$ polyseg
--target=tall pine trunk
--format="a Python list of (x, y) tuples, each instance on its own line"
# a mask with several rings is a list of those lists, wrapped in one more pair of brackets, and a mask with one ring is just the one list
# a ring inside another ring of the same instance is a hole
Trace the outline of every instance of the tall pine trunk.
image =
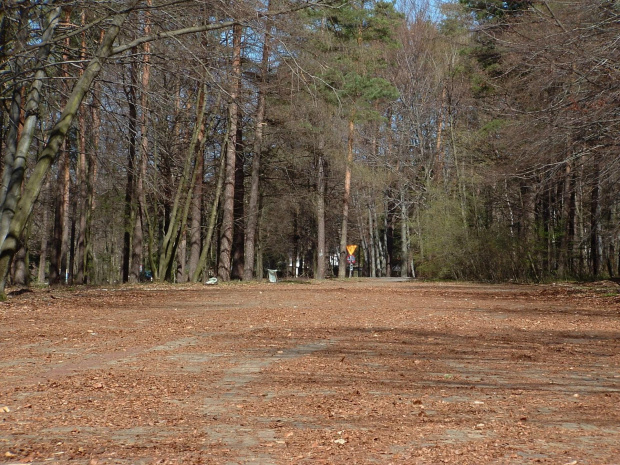
[(258, 212), (261, 162), (265, 121), (266, 86), (269, 58), (269, 34), (265, 33), (263, 44), (261, 71), (258, 90), (258, 100), (255, 121), (255, 125), (250, 192), (248, 208), (248, 216), (245, 235), (245, 254), (243, 276), (243, 280), (250, 280), (254, 277), (255, 255), (255, 241), (258, 223), (259, 210)]
[(351, 173), (353, 161), (353, 151), (354, 125), (354, 120), (352, 115), (348, 124), (348, 137), (347, 152), (345, 172), (344, 192), (343, 197), (343, 207), (341, 231), (339, 257), (339, 265), (338, 278), (343, 279), (346, 277), (346, 272), (347, 242), (349, 209), (351, 185)]
[(326, 163), (322, 144), (319, 145), (317, 160), (317, 208), (316, 212), (317, 218), (317, 259), (316, 274), (315, 278), (321, 280), (325, 278), (326, 270), (326, 252), (325, 217), (325, 202), (326, 180), (326, 172), (325, 167)]
[[(198, 143), (195, 164), (195, 176), (196, 180), (194, 184), (190, 208), (191, 212), (190, 247), (190, 254), (187, 277), (192, 282), (197, 282), (204, 266), (201, 249), (202, 229), (203, 189), (203, 183), (205, 166), (204, 159), (204, 151), (206, 143), (206, 134), (211, 133), (216, 123), (216, 118), (212, 118), (207, 127), (206, 119), (198, 135)], [(215, 217), (213, 217), (213, 221), (209, 223), (207, 235), (204, 246), (206, 252), (209, 248), (215, 223)], [(216, 196), (219, 202), (221, 187), (219, 176), (221, 176), (221, 171), (218, 171), (218, 184)], [(220, 100), (221, 94), (218, 94), (217, 101), (213, 106), (214, 110), (220, 108)], [(205, 88), (205, 99), (206, 97), (206, 86)], [(215, 208), (217, 212), (217, 204)]]
[(41, 284), (45, 282), (48, 244), (49, 214), (49, 204), (48, 202), (51, 191), (49, 178), (48, 176), (44, 190), (44, 200), (41, 202), (43, 210), (42, 215), (42, 225), (41, 227), (42, 231), (38, 272), (37, 282)]
[(68, 224), (65, 223), (68, 216), (69, 198), (69, 169), (68, 150), (63, 146), (59, 160), (55, 194), (54, 224), (51, 255), (50, 258), (50, 268), (49, 285), (55, 285), (59, 284), (65, 280), (66, 261), (66, 257), (68, 237)]
[(408, 234), (408, 210), (407, 205), (405, 201), (405, 196), (404, 187), (401, 187), (401, 196), (400, 201), (401, 213), (400, 217), (401, 235), (401, 267), (400, 276), (404, 278), (408, 277), (408, 261), (409, 251), (407, 238)]
[[(78, 114), (78, 124), (80, 137), (80, 141), (78, 159), (78, 177), (77, 181), (78, 187), (77, 209), (78, 211), (77, 242), (75, 246), (76, 275), (74, 282), (78, 284), (84, 284), (86, 279), (85, 277), (86, 261), (86, 251), (87, 207), (88, 185), (87, 172), (86, 113), (84, 109)], [(86, 55), (86, 46), (85, 33), (82, 33), (81, 58), (85, 63)], [(82, 9), (81, 18), (81, 23), (83, 27), (86, 23), (86, 9)]]
[(78, 158), (78, 177), (77, 181), (78, 193), (77, 204), (78, 208), (77, 241), (75, 254), (76, 254), (75, 260), (77, 264), (76, 269), (75, 284), (85, 284), (86, 252), (86, 242), (87, 204), (88, 189), (87, 168), (86, 125), (84, 112), (81, 111), (79, 117), (80, 144)]
[(373, 213), (372, 209), (369, 203), (368, 214), (369, 241), (370, 267), (370, 277), (377, 277), (377, 262), (378, 254), (376, 248), (375, 232), (373, 223)]
[(595, 278), (599, 275), (601, 258), (599, 247), (600, 238), (599, 229), (600, 205), (600, 175), (598, 161), (594, 161), (593, 175), (590, 204), (590, 246), (591, 268), (592, 277)]
[[(135, 178), (137, 131), (137, 69), (135, 60), (132, 60), (130, 67), (130, 81), (129, 85), (125, 90), (128, 107), (128, 128), (127, 177), (125, 193), (125, 208), (123, 244), (122, 282), (137, 282), (138, 278), (137, 274), (131, 268), (132, 249), (131, 248), (131, 240), (134, 224), (133, 222), (135, 213)], [(137, 53), (136, 49), (133, 53)]]
[[(141, 111), (139, 119), (140, 137), (139, 164), (135, 188), (135, 196), (136, 212), (134, 216), (134, 222), (132, 240), (132, 258), (130, 278), (135, 281), (139, 280), (143, 265), (144, 233), (146, 224), (147, 206), (145, 201), (144, 184), (148, 162), (148, 95), (150, 79), (150, 43), (147, 42), (144, 46), (144, 52), (141, 73), (140, 103)], [(150, 13), (147, 8), (144, 13), (145, 17), (144, 22), (144, 35), (148, 36), (151, 32), (150, 17)], [(152, 6), (152, 0), (147, 0), (147, 6)]]
[(188, 275), (193, 282), (193, 277), (200, 263), (201, 244), (202, 216), (203, 192), (204, 164), (204, 155), (201, 151), (197, 156), (195, 164), (196, 176), (197, 180), (194, 186), (192, 197), (191, 212), (190, 235), (190, 255), (188, 265)]
[(191, 277), (192, 282), (197, 282), (199, 279), (205, 268), (215, 229), (220, 200), (223, 188), (226, 166), (226, 157), (227, 149), (226, 145), (227, 135), (225, 141), (222, 147), (222, 151), (220, 155), (220, 163), (218, 171), (217, 184), (215, 190), (215, 197), (211, 209), (207, 230), (202, 249), (198, 266)]
[(232, 254), (231, 279), (242, 279), (244, 267), (244, 211), (245, 187), (244, 185), (245, 175), (244, 171), (245, 159), (242, 140), (242, 131), (241, 124), (242, 116), (240, 111), (238, 117), (236, 145), (235, 178), (234, 199), (234, 217), (233, 240)]
[(234, 24), (233, 29), (233, 54), (230, 99), (228, 112), (229, 120), (229, 125), (226, 158), (226, 166), (224, 182), (223, 213), (220, 235), (220, 249), (218, 269), (218, 277), (224, 281), (230, 280), (230, 271), (234, 224), (234, 200), (237, 147), (238, 102), (241, 80), (241, 44), (242, 28), (241, 24)]

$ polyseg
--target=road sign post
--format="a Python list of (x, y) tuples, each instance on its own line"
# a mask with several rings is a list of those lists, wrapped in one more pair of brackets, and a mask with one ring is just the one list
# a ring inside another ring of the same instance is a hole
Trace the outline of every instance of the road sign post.
[(348, 255), (347, 258), (347, 262), (349, 265), (349, 278), (351, 278), (353, 274), (353, 269), (356, 262), (356, 259), (354, 254), (358, 246), (354, 245), (348, 245), (347, 248)]

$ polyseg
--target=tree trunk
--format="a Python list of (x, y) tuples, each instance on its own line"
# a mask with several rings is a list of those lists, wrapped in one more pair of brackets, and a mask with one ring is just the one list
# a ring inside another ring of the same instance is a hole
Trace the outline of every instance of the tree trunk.
[(201, 244), (202, 215), (203, 193), (204, 163), (204, 155), (201, 151), (197, 156), (195, 164), (196, 176), (197, 180), (192, 194), (190, 234), (190, 254), (188, 266), (188, 275), (194, 283), (193, 277), (197, 270), (200, 262)]
[(316, 279), (321, 280), (325, 278), (326, 266), (326, 255), (325, 251), (326, 247), (325, 226), (325, 194), (326, 188), (325, 157), (323, 151), (323, 143), (318, 147), (317, 172), (317, 264)]
[[(43, 65), (35, 72), (34, 79), (29, 90), (25, 105), (25, 117), (20, 131), (21, 107), (23, 86), (16, 83), (14, 88), (9, 116), (9, 125), (2, 187), (0, 193), (0, 247), (4, 248), (7, 238), (16, 249), (21, 232), (13, 237), (9, 238), (11, 227), (19, 200), (22, 196), (22, 187), (26, 165), (26, 161), (38, 121), (40, 98), (46, 73), (44, 65), (49, 57), (51, 50), (50, 42), (60, 17), (61, 10), (59, 7), (53, 9), (48, 16), (48, 26), (41, 39), (42, 46), (37, 53), (37, 60)], [(0, 266), (1, 279), (6, 278), (12, 254), (7, 259), (6, 267)], [(0, 294), (4, 294), (4, 284), (0, 283)], [(21, 20), (26, 13), (22, 11)], [(19, 59), (17, 67), (21, 67)], [(25, 220), (21, 228), (25, 227)]]
[[(204, 163), (204, 152), (206, 140), (207, 128), (206, 119), (198, 135), (198, 141), (195, 165), (195, 174), (196, 182), (194, 183), (191, 207), (191, 216), (190, 255), (187, 278), (193, 282), (197, 282), (204, 266), (202, 261), (201, 242), (203, 195)], [(210, 232), (208, 232), (209, 238), (205, 247), (208, 251), (215, 223), (215, 217), (212, 217), (213, 223), (209, 223)], [(212, 118), (208, 126), (208, 131), (211, 132), (215, 124), (216, 119)], [(218, 94), (217, 101), (212, 108), (218, 109), (220, 105), (220, 100), (221, 94)], [(221, 188), (218, 176), (218, 191), (215, 197), (219, 199)], [(206, 86), (205, 89), (205, 98), (206, 96)], [(217, 204), (215, 210), (217, 213)]]
[(187, 237), (186, 232), (187, 231), (183, 230), (180, 235), (179, 243), (177, 253), (177, 262), (176, 283), (185, 283), (187, 280), (186, 268), (187, 242)]
[(84, 112), (80, 112), (79, 119), (80, 143), (78, 158), (77, 182), (78, 186), (78, 197), (77, 201), (79, 218), (78, 219), (77, 235), (76, 254), (76, 260), (77, 266), (75, 280), (77, 284), (85, 284), (86, 248), (86, 235), (88, 184), (87, 178), (86, 145), (86, 125)]
[(51, 193), (49, 177), (48, 176), (45, 186), (44, 200), (42, 203), (43, 212), (42, 213), (42, 227), (41, 225), (42, 232), (40, 250), (39, 264), (37, 281), (40, 285), (45, 282), (45, 274), (47, 258), (47, 250), (49, 222), (49, 207), (48, 200)]
[[(166, 279), (171, 277), (172, 267), (180, 237), (180, 234), (184, 232), (191, 203), (191, 196), (197, 173), (193, 162), (202, 146), (199, 140), (204, 130), (204, 123), (206, 107), (206, 84), (199, 88), (196, 106), (196, 121), (187, 153), (182, 174), (177, 187), (168, 225), (162, 243), (159, 262), (158, 279)], [(186, 202), (181, 204), (184, 197)]]
[(259, 279), (263, 279), (265, 266), (264, 265), (264, 259), (263, 246), (261, 234), (261, 226), (264, 216), (264, 212), (261, 207), (262, 201), (262, 195), (259, 199), (259, 222), (256, 239), (256, 274)]
[(116, 15), (111, 18), (110, 25), (94, 57), (89, 64), (83, 75), (78, 79), (58, 121), (52, 129), (45, 145), (38, 157), (37, 162), (29, 179), (25, 186), (23, 195), (18, 200), (14, 215), (11, 221), (8, 233), (2, 242), (0, 256), (0, 296), (4, 297), (4, 290), (10, 262), (17, 248), (17, 239), (21, 234), (31, 214), (35, 202), (39, 194), (46, 175), (62, 144), (84, 97), (89, 88), (101, 69), (102, 63), (112, 52), (112, 45), (131, 9), (137, 4), (139, 0), (133, 0), (122, 13)]
[[(97, 105), (93, 105), (91, 109), (91, 114), (93, 126), (92, 139), (92, 150), (88, 155), (87, 189), (86, 206), (85, 204), (86, 216), (85, 240), (86, 246), (85, 269), (85, 283), (93, 281), (94, 275), (94, 254), (92, 236), (92, 216), (95, 205), (95, 187), (97, 172), (97, 155), (99, 147), (100, 125), (100, 110)], [(93, 100), (96, 103), (99, 99), (99, 87), (95, 85)]]
[(372, 211), (374, 223), (375, 239), (375, 243), (376, 247), (378, 276), (386, 276), (387, 270), (386, 255), (383, 242), (381, 238), (378, 219), (375, 205), (372, 205)]
[(65, 163), (63, 169), (63, 173), (62, 188), (63, 192), (62, 197), (62, 231), (60, 251), (61, 276), (65, 283), (69, 283), (69, 275), (73, 271), (69, 269), (70, 255), (69, 251), (70, 247), (70, 217), (71, 195), (70, 161), (68, 157), (68, 152), (67, 150)]
[(445, 105), (447, 94), (447, 87), (444, 85), (442, 92), (441, 102), (437, 122), (437, 131), (435, 151), (434, 169), (433, 169), (435, 181), (439, 183), (443, 176), (444, 167), (443, 144), (443, 140), (442, 140), (445, 115)]
[(245, 194), (244, 177), (245, 179), (244, 170), (245, 158), (243, 150), (242, 137), (242, 131), (240, 123), (243, 117), (239, 111), (238, 119), (236, 143), (235, 178), (234, 197), (234, 220), (233, 237), (232, 256), (231, 279), (241, 280), (243, 276), (244, 264), (244, 202)]
[[(252, 167), (250, 192), (248, 210), (248, 216), (245, 235), (245, 254), (243, 276), (243, 280), (252, 280), (254, 272), (255, 250), (255, 239), (259, 213), (258, 209), (260, 177), (261, 161), (265, 120), (265, 109), (266, 91), (265, 87), (267, 78), (269, 58), (269, 35), (266, 33), (264, 37), (263, 45), (260, 80), (258, 90), (258, 100), (255, 121), (255, 129), (253, 149)], [(268, 10), (270, 5), (268, 1)]]
[[(61, 207), (59, 212), (62, 216), (60, 221), (61, 229), (60, 249), (56, 251), (59, 255), (61, 281), (68, 284), (70, 276), (73, 272), (69, 265), (71, 261), (70, 247), (70, 209), (72, 204), (71, 197), (71, 176), (70, 172), (71, 164), (69, 154), (72, 147), (72, 140), (65, 140), (64, 149), (64, 162), (62, 172), (59, 170), (59, 179), (62, 173), (62, 182), (58, 183), (61, 202)], [(69, 76), (68, 66), (64, 63), (62, 66), (62, 73), (68, 83)], [(65, 10), (65, 22), (70, 23), (71, 10)], [(68, 63), (69, 58), (67, 54), (63, 54), (63, 59)], [(71, 41), (67, 38), (64, 45), (68, 48)], [(66, 106), (66, 100), (63, 99), (62, 105)]]
[(239, 95), (241, 80), (241, 44), (242, 28), (241, 24), (234, 24), (233, 29), (233, 48), (232, 79), (229, 108), (229, 124), (226, 159), (226, 167), (224, 184), (223, 215), (220, 234), (220, 251), (218, 269), (218, 277), (223, 281), (230, 281), (230, 270), (234, 223), (234, 200), (237, 147), (238, 108), (237, 99)]
[[(132, 239), (132, 254), (130, 279), (133, 281), (139, 281), (143, 266), (144, 232), (146, 224), (147, 207), (145, 199), (144, 186), (148, 162), (148, 95), (150, 79), (150, 43), (144, 43), (144, 50), (141, 74), (140, 103), (141, 111), (139, 119), (140, 135), (139, 167), (135, 188), (135, 197), (136, 211), (134, 217), (134, 221)], [(145, 13), (144, 35), (149, 35), (151, 30), (150, 17), (150, 12), (146, 8)], [(147, 6), (152, 7), (152, 0), (147, 0)], [(135, 62), (132, 62), (132, 66), (135, 66)]]
[(291, 274), (293, 278), (297, 277), (297, 264), (298, 260), (300, 247), (299, 242), (300, 242), (299, 227), (299, 209), (296, 207), (293, 214), (292, 237), (292, 243), (293, 247), (291, 255)]
[(343, 279), (346, 277), (347, 238), (348, 219), (351, 183), (351, 173), (353, 161), (353, 148), (354, 126), (354, 119), (351, 117), (348, 124), (348, 136), (347, 153), (345, 173), (344, 193), (343, 198), (343, 216), (342, 220), (340, 244), (339, 257), (339, 265), (338, 278)]
[(71, 215), (70, 222), (71, 227), (70, 230), (68, 257), (67, 261), (68, 265), (67, 282), (72, 285), (74, 281), (75, 259), (75, 251), (76, 229), (77, 204), (76, 204), (75, 200), (72, 205), (73, 214)]
[[(4, 145), (2, 175), (2, 184), (0, 188), (0, 206), (4, 206), (9, 185), (11, 181), (12, 170), (18, 143), (18, 129), (20, 118), (22, 103), (22, 92), (23, 84), (14, 79), (12, 83), (11, 102), (9, 107), (6, 133), (4, 133), (4, 120), (5, 112), (2, 110), (3, 120), (1, 135), (5, 136)], [(19, 18), (17, 26), (19, 32), (15, 38), (17, 43), (16, 52), (21, 51), (28, 41), (29, 28), (24, 27), (28, 20), (26, 9), (21, 7), (19, 14)], [(25, 60), (25, 56), (19, 56), (15, 61), (13, 72), (18, 77), (22, 72)], [(8, 28), (8, 21), (6, 17), (1, 23), (2, 41), (2, 46), (4, 47), (8, 38), (7, 30)], [(2, 146), (2, 140), (0, 140), (0, 146)]]
[(384, 225), (384, 233), (386, 265), (386, 276), (390, 277), (392, 273), (393, 261), (394, 228), (394, 222), (393, 203), (387, 199), (385, 208)]
[(409, 249), (407, 239), (408, 217), (408, 212), (407, 205), (405, 199), (404, 187), (401, 191), (401, 196), (400, 200), (401, 206), (401, 216), (400, 220), (401, 232), (401, 267), (400, 276), (404, 278), (408, 277), (408, 261)]
[[(135, 263), (141, 259), (135, 256), (135, 248), (131, 247), (135, 218), (139, 215), (136, 211), (136, 174), (137, 150), (136, 146), (137, 142), (137, 89), (138, 81), (136, 60), (132, 60), (130, 67), (130, 81), (129, 85), (125, 90), (129, 110), (128, 133), (127, 183), (125, 193), (125, 227), (123, 241), (123, 255), (122, 278), (122, 282), (137, 282), (139, 278), (139, 268), (137, 271), (131, 262)], [(134, 50), (135, 55), (138, 50)]]
[(28, 286), (30, 282), (29, 276), (27, 240), (28, 236), (28, 228), (26, 228), (20, 242), (20, 246), (14, 258), (14, 262), (13, 285), (18, 286)]
[(372, 209), (369, 204), (368, 212), (369, 232), (369, 239), (370, 271), (370, 277), (376, 278), (377, 274), (377, 260), (378, 254), (376, 250), (375, 237), (374, 227), (373, 222), (373, 213)]
[(599, 200), (600, 194), (600, 179), (598, 162), (594, 160), (594, 166), (590, 206), (590, 245), (591, 267), (592, 278), (596, 279), (600, 272), (599, 234), (599, 228), (600, 206)]
[(559, 237), (559, 244), (557, 248), (558, 258), (558, 275), (562, 277), (567, 277), (571, 275), (572, 271), (572, 251), (574, 216), (573, 196), (574, 192), (572, 168), (572, 163), (567, 163), (561, 184), (561, 192), (558, 192), (558, 197), (561, 197), (561, 211), (560, 226), (563, 226), (563, 231)]
[(220, 163), (218, 173), (218, 178), (215, 193), (215, 198), (211, 210), (207, 232), (202, 249), (198, 266), (191, 278), (193, 282), (197, 282), (206, 265), (208, 254), (210, 249), (217, 218), (221, 194), (223, 189), (226, 166), (227, 141), (228, 137), (226, 135), (225, 141), (222, 147), (222, 152), (220, 155)]
[(65, 210), (68, 206), (68, 198), (67, 191), (68, 183), (66, 182), (67, 178), (65, 175), (69, 173), (69, 168), (68, 151), (63, 146), (58, 164), (58, 171), (56, 181), (54, 217), (54, 224), (51, 255), (50, 258), (50, 266), (49, 285), (55, 285), (59, 284), (64, 280), (63, 269), (63, 261), (66, 257), (66, 249), (63, 251), (63, 244), (65, 225), (64, 227)]
[[(86, 133), (86, 119), (85, 110), (79, 112), (78, 122), (80, 141), (79, 148), (77, 174), (78, 194), (77, 203), (79, 216), (78, 221), (76, 252), (76, 258), (77, 266), (75, 280), (77, 284), (85, 284), (86, 254), (87, 202), (88, 191), (87, 180), (87, 154)], [(86, 53), (86, 49), (85, 32), (82, 36), (81, 58), (85, 63)], [(86, 9), (82, 9), (81, 18), (81, 24), (83, 27), (86, 23)]]

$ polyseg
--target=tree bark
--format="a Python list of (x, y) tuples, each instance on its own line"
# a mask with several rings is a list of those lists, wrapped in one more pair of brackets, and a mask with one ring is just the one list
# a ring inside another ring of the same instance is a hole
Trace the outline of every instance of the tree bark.
[[(87, 162), (86, 123), (85, 109), (79, 112), (79, 120), (78, 125), (79, 129), (80, 141), (78, 159), (78, 177), (77, 181), (78, 185), (78, 197), (77, 201), (79, 218), (78, 219), (76, 252), (76, 258), (77, 266), (75, 280), (77, 284), (85, 284), (86, 255), (86, 244), (87, 212), (88, 181), (87, 178)], [(82, 37), (81, 59), (85, 61), (86, 55), (86, 49), (85, 32)], [(81, 15), (81, 23), (83, 27), (86, 23), (86, 9), (83, 9)]]
[(351, 183), (351, 173), (353, 161), (353, 149), (354, 127), (354, 119), (351, 117), (348, 124), (348, 135), (347, 154), (345, 172), (344, 192), (343, 197), (343, 208), (339, 256), (339, 265), (338, 278), (343, 280), (346, 276), (347, 239), (347, 235)]
[(45, 282), (47, 255), (47, 250), (49, 222), (49, 207), (48, 200), (51, 193), (49, 177), (48, 176), (45, 186), (45, 199), (42, 203), (42, 232), (39, 261), (37, 282), (41, 284)]
[(62, 190), (62, 204), (61, 206), (62, 218), (61, 222), (62, 226), (62, 230), (60, 246), (60, 262), (61, 276), (65, 283), (68, 283), (72, 270), (69, 269), (70, 255), (69, 251), (70, 247), (69, 239), (70, 225), (71, 188), (70, 163), (68, 149), (65, 154), (65, 162), (62, 173), (63, 177), (61, 186)]
[[(100, 125), (100, 110), (97, 105), (93, 105), (91, 109), (91, 114), (93, 126), (92, 139), (92, 149), (89, 153), (88, 160), (87, 183), (87, 193), (85, 209), (86, 209), (86, 221), (85, 238), (86, 246), (85, 269), (85, 283), (92, 281), (94, 272), (94, 254), (92, 236), (92, 216), (95, 205), (95, 186), (97, 174), (97, 156), (99, 147)], [(99, 100), (99, 88), (95, 84), (93, 100), (95, 102)]]
[(223, 215), (220, 236), (220, 251), (218, 269), (218, 277), (223, 281), (230, 281), (230, 270), (234, 223), (234, 201), (237, 142), (238, 110), (237, 99), (239, 95), (241, 80), (241, 44), (242, 28), (241, 24), (234, 24), (233, 29), (233, 47), (232, 80), (230, 93), (229, 114), (229, 126), (226, 159), (226, 167), (224, 184)]
[(242, 129), (240, 123), (242, 119), (241, 111), (238, 115), (236, 145), (235, 177), (234, 200), (234, 222), (233, 233), (232, 256), (231, 279), (241, 280), (243, 276), (244, 264), (244, 211), (245, 187), (244, 185), (245, 175), (244, 171), (245, 159), (242, 140)]
[(409, 249), (407, 240), (408, 218), (408, 212), (407, 205), (405, 201), (405, 195), (404, 188), (401, 188), (401, 197), (400, 201), (401, 205), (401, 215), (400, 219), (401, 233), (401, 267), (400, 276), (404, 278), (408, 277), (408, 261)]
[(76, 252), (76, 260), (77, 266), (75, 280), (76, 284), (84, 284), (85, 280), (86, 254), (86, 236), (87, 204), (88, 189), (86, 151), (87, 151), (86, 142), (86, 127), (85, 116), (82, 111), (79, 117), (80, 139), (80, 145), (78, 157), (78, 200), (77, 198), (79, 215), (78, 222)]
[(394, 215), (392, 209), (392, 203), (390, 200), (386, 200), (384, 220), (384, 235), (385, 257), (386, 261), (385, 266), (385, 272), (387, 277), (391, 277), (393, 262), (393, 244), (394, 238), (393, 234), (394, 228)]
[[(258, 225), (258, 219), (259, 213), (258, 209), (260, 180), (261, 158), (262, 154), (265, 119), (266, 85), (269, 60), (269, 36), (267, 32), (264, 37), (263, 45), (260, 80), (258, 90), (258, 100), (255, 121), (255, 129), (253, 151), (251, 181), (248, 211), (248, 216), (245, 237), (245, 258), (243, 274), (243, 280), (250, 280), (254, 277), (255, 247), (256, 230)], [(271, 3), (268, 2), (268, 9)]]
[(30, 278), (28, 266), (28, 253), (27, 240), (29, 233), (28, 234), (29, 227), (26, 227), (20, 241), (20, 246), (14, 258), (14, 262), (13, 285), (18, 286), (28, 286), (30, 282)]
[[(14, 78), (11, 84), (5, 83), (6, 87), (12, 86), (11, 98), (11, 102), (8, 108), (8, 113), (4, 111), (0, 112), (0, 157), (0, 173), (2, 173), (2, 181), (0, 185), (0, 206), (4, 203), (7, 188), (10, 181), (10, 170), (4, 169), (12, 165), (16, 148), (17, 141), (16, 124), (19, 118), (21, 106), (19, 87), (16, 79)], [(23, 27), (27, 20), (21, 9), (17, 26), (19, 32), (15, 37), (9, 26), (9, 21), (4, 13), (0, 13), (0, 50), (4, 50), (6, 46), (9, 33), (11, 33), (11, 41), (15, 40), (17, 45), (16, 48), (21, 49), (27, 40), (27, 31)], [(24, 57), (19, 57), (13, 66), (12, 70), (16, 76), (20, 74), (23, 67)]]
[(67, 149), (63, 146), (59, 159), (58, 166), (58, 171), (56, 179), (56, 187), (54, 201), (54, 220), (53, 235), (51, 245), (49, 284), (56, 285), (62, 282), (63, 276), (62, 272), (63, 268), (62, 261), (63, 263), (63, 221), (65, 217), (64, 210), (68, 202), (65, 202), (65, 195), (66, 191), (65, 186), (65, 172), (68, 172)]
[(299, 217), (299, 208), (295, 207), (293, 214), (292, 235), (292, 247), (293, 245), (291, 256), (291, 275), (293, 278), (297, 277), (297, 264), (300, 254), (300, 250)]
[(112, 53), (112, 45), (131, 9), (137, 4), (139, 0), (132, 0), (127, 9), (121, 13), (114, 16), (98, 50), (82, 76), (78, 79), (58, 121), (52, 129), (45, 145), (38, 158), (32, 173), (25, 186), (23, 194), (16, 204), (15, 214), (11, 220), (8, 233), (1, 243), (0, 256), (0, 296), (4, 297), (4, 289), (11, 259), (17, 249), (17, 239), (21, 234), (31, 214), (35, 201), (38, 196), (48, 170), (57, 155), (82, 101), (86, 93), (101, 69), (103, 61)]
[(128, 135), (127, 176), (125, 195), (125, 208), (123, 244), (122, 282), (138, 282), (138, 275), (131, 266), (132, 258), (136, 261), (136, 257), (132, 257), (131, 237), (134, 225), (134, 219), (136, 215), (135, 202), (135, 180), (137, 128), (137, 100), (136, 102), (137, 74), (136, 63), (133, 59), (130, 65), (130, 82), (125, 91), (129, 110)]
[(326, 188), (325, 157), (323, 151), (323, 144), (320, 144), (318, 149), (317, 166), (317, 209), (316, 213), (317, 217), (317, 266), (316, 279), (321, 280), (325, 278), (326, 268), (326, 260), (325, 245), (326, 241), (325, 230), (325, 194)]
[[(144, 231), (146, 223), (147, 207), (145, 199), (144, 186), (148, 162), (148, 95), (150, 80), (150, 42), (144, 43), (144, 50), (141, 74), (140, 103), (141, 111), (138, 124), (140, 129), (140, 149), (138, 154), (139, 164), (135, 188), (135, 196), (136, 212), (134, 216), (134, 221), (132, 243), (132, 257), (130, 279), (135, 281), (139, 281), (143, 265), (144, 235)], [(150, 15), (148, 7), (144, 12), (145, 17), (144, 22), (144, 34), (148, 36), (151, 32)], [(147, 6), (152, 7), (152, 0), (147, 0)]]
[(379, 224), (375, 205), (373, 203), (372, 207), (372, 211), (374, 223), (375, 237), (375, 241), (377, 256), (377, 264), (378, 276), (387, 276), (387, 267), (386, 252), (384, 249), (384, 245), (380, 235)]
[[(44, 80), (46, 74), (44, 65), (50, 55), (51, 49), (50, 42), (60, 18), (61, 8), (54, 8), (48, 17), (48, 26), (41, 39), (41, 44), (47, 44), (41, 47), (36, 57), (41, 65), (36, 72), (26, 99), (25, 110), (26, 115), (20, 133), (21, 96), (22, 86), (16, 86), (13, 95), (10, 112), (10, 122), (5, 161), (2, 190), (0, 194), (1, 207), (0, 232), (0, 247), (2, 247), (10, 232), (11, 225), (21, 194), (26, 166), (27, 157), (38, 121), (40, 99)], [(16, 244), (21, 231), (14, 239)], [(3, 288), (0, 283), (0, 293), (3, 293)], [(5, 271), (4, 277), (8, 271), (8, 263)]]
[(368, 212), (369, 234), (370, 264), (370, 277), (377, 277), (377, 259), (378, 255), (376, 249), (375, 238), (375, 234), (373, 222), (373, 213), (372, 209), (369, 204)]
[[(188, 267), (188, 279), (192, 282), (197, 282), (204, 266), (202, 261), (201, 242), (203, 195), (204, 163), (204, 152), (206, 141), (207, 125), (205, 120), (198, 136), (198, 141), (195, 165), (195, 172), (196, 182), (194, 183), (191, 207), (191, 216), (190, 257)], [(208, 242), (210, 243), (215, 222), (213, 217), (213, 224), (209, 223), (210, 232)], [(215, 124), (216, 119), (212, 118), (208, 126), (208, 132), (211, 132)], [(220, 93), (217, 100), (213, 106), (214, 110), (220, 107)], [(218, 177), (218, 191), (215, 197), (219, 199), (221, 188)], [(207, 251), (210, 245), (205, 244)], [(205, 98), (206, 96), (206, 85), (205, 87)]]
[(447, 87), (444, 85), (442, 90), (441, 103), (438, 116), (437, 125), (437, 132), (435, 149), (434, 172), (434, 177), (437, 183), (438, 183), (442, 180), (444, 168), (444, 160), (442, 151), (443, 147), (443, 138), (442, 140), (445, 115), (445, 103), (447, 95)]
[[(220, 163), (218, 171), (218, 178), (215, 190), (215, 198), (212, 205), (207, 231), (203, 245), (198, 266), (191, 278), (193, 282), (197, 282), (204, 270), (211, 244), (216, 223), (220, 200), (223, 188), (226, 166), (226, 156), (227, 150), (225, 142), (222, 148), (222, 152), (220, 155)], [(225, 141), (229, 138), (226, 135)]]
[(197, 181), (196, 181), (192, 195), (190, 234), (190, 254), (188, 266), (188, 275), (193, 281), (193, 277), (200, 263), (202, 219), (203, 191), (204, 165), (204, 155), (201, 151), (197, 156), (195, 164), (196, 175)]
[[(196, 171), (194, 168), (194, 161), (197, 155), (197, 148), (202, 146), (199, 142), (200, 135), (204, 130), (203, 126), (204, 122), (206, 106), (206, 100), (205, 96), (206, 86), (199, 86), (196, 108), (196, 121), (187, 153), (182, 174), (176, 192), (170, 216), (169, 222), (167, 226), (160, 253), (158, 279), (166, 279), (171, 276), (173, 262), (180, 237), (180, 234), (184, 231), (191, 201), (191, 194), (196, 178)], [(185, 202), (181, 204), (183, 197)]]
[(187, 281), (186, 266), (187, 244), (187, 240), (186, 231), (182, 230), (180, 236), (178, 243), (177, 258), (177, 262), (176, 283), (184, 283)]
[(600, 191), (600, 179), (598, 161), (594, 161), (593, 177), (590, 204), (590, 245), (591, 269), (592, 277), (595, 278), (600, 274), (599, 232), (600, 202), (599, 203)]
[[(68, 152), (72, 149), (71, 140), (65, 140), (63, 157), (64, 161), (62, 172), (59, 168), (58, 178), (62, 175), (62, 180), (58, 182), (59, 190), (58, 188), (60, 207), (57, 213), (61, 215), (60, 222), (61, 231), (59, 247), (56, 251), (60, 267), (61, 280), (65, 283), (69, 283), (70, 276), (73, 272), (69, 265), (71, 261), (70, 248), (70, 218), (71, 196), (71, 187), (72, 181), (70, 172), (71, 164)], [(62, 64), (62, 72), (68, 83), (69, 74), (67, 65)], [(65, 22), (70, 23), (71, 10), (65, 10)], [(69, 39), (65, 39), (65, 46), (68, 48), (70, 44)], [(69, 58), (66, 54), (62, 56), (67, 63)], [(67, 104), (63, 101), (63, 107)]]

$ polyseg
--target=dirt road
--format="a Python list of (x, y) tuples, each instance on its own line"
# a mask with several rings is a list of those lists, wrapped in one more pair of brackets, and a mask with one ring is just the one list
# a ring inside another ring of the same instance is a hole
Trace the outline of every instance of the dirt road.
[(40, 291), (16, 296), (0, 306), (0, 463), (146, 464), (159, 463), (208, 464), (524, 464), (620, 464), (620, 299), (617, 286), (515, 286), (350, 280), (324, 282), (172, 287), (150, 285), (145, 287)]

